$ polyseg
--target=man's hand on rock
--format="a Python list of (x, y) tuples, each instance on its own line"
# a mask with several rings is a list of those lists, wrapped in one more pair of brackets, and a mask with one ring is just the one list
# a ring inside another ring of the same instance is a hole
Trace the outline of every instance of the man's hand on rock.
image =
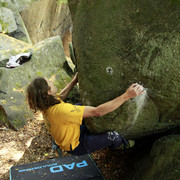
[(143, 86), (138, 84), (139, 83), (135, 83), (133, 84), (127, 89), (125, 93), (128, 98), (129, 99), (133, 98), (144, 93), (145, 93), (144, 87)]

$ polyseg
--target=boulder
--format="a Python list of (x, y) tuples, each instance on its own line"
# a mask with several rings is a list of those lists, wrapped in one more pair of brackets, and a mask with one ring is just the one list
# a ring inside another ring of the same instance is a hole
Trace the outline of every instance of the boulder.
[(16, 29), (17, 31), (17, 27), (14, 16), (13, 15), (12, 11), (6, 8), (2, 7), (0, 7), (0, 14), (1, 20), (0, 18), (1, 22), (0, 27), (0, 32), (10, 33), (15, 31)]
[(180, 19), (180, 6), (179, 1), (157, 0), (147, 1), (148, 0), (137, 1), (129, 0), (125, 1), (121, 0), (117, 1), (89, 0), (71, 0), (69, 4), (73, 22), (73, 40), (74, 52), (78, 66), (80, 91), (83, 104), (96, 106), (107, 101), (112, 99), (125, 92), (130, 85), (135, 82), (142, 84), (147, 89), (147, 93), (127, 102), (115, 111), (101, 118), (91, 118), (86, 120), (86, 124), (91, 131), (97, 133), (113, 129), (117, 130), (127, 137), (133, 138), (155, 133), (159, 131), (163, 131), (180, 125), (179, 106), (180, 108), (180, 67), (179, 54), (180, 38), (179, 33)]
[(63, 88), (71, 79), (70, 77), (63, 68), (64, 64), (66, 61), (60, 36), (56, 36), (45, 40), (35, 45), (32, 50), (32, 56), (30, 60), (22, 65), (12, 69), (0, 68), (0, 90), (5, 93), (0, 93), (0, 115), (6, 123), (12, 126), (17, 129), (23, 126), (26, 122), (26, 120), (32, 118), (32, 114), (28, 107), (28, 106), (25, 100), (25, 92), (28, 85), (35, 77), (40, 76), (45, 77), (49, 79), (53, 79), (55, 83), (59, 90)]
[(30, 51), (33, 47), (32, 45), (19, 40), (2, 33), (0, 33), (0, 67), (5, 67), (6, 63), (12, 55), (13, 56), (14, 56), (18, 54), (23, 53)]
[[(59, 5), (57, 4), (57, 0), (38, 0), (36, 1), (32, 1), (21, 13), (22, 18), (27, 28), (29, 34), (33, 43), (34, 44), (35, 44), (47, 38), (58, 35), (62, 38), (63, 38), (65, 34), (69, 29), (72, 25), (71, 17), (69, 9), (67, 4), (63, 4), (65, 3)], [(41, 10), (38, 9), (40, 8)]]
[(0, 18), (1, 30), (0, 32), (3, 32), (15, 38), (28, 43), (31, 43), (31, 41), (28, 34), (27, 30), (20, 15), (18, 10), (16, 8), (14, 4), (9, 0), (0, 0), (0, 12), (1, 16)]
[(126, 180), (130, 180), (128, 179), (135, 180), (145, 180), (143, 179), (150, 180), (176, 180), (180, 178), (180, 153), (179, 155), (180, 149), (180, 135), (170, 135), (162, 138), (158, 140), (156, 140), (149, 155), (144, 158), (136, 160), (137, 161), (131, 164), (133, 164), (133, 168), (127, 170), (127, 175), (123, 178)]

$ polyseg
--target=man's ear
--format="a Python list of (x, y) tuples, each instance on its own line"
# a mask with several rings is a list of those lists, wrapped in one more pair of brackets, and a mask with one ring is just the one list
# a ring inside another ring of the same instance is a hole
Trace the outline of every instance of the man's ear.
[[(51, 88), (48, 84), (48, 94), (51, 95)], [(48, 82), (48, 81), (47, 80), (47, 82)]]
[(52, 92), (50, 88), (48, 91), (48, 95), (52, 95)]

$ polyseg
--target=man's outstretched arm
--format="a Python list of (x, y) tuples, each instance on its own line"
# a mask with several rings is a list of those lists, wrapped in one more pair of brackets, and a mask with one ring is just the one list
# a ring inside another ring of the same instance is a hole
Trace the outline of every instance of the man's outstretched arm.
[(125, 93), (118, 97), (112, 100), (102, 104), (96, 107), (89, 106), (85, 106), (85, 108), (83, 118), (91, 117), (96, 116), (102, 116), (107, 114), (115, 110), (120, 107), (123, 103), (130, 99), (142, 94), (143, 93), (146, 91), (143, 91), (143, 86), (140, 85), (136, 83), (137, 84), (132, 84), (126, 91)]

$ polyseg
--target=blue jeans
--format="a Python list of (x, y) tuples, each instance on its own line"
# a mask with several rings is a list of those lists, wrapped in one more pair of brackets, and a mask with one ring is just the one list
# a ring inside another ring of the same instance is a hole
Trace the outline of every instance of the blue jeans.
[(115, 149), (121, 146), (121, 144), (123, 144), (127, 147), (128, 143), (120, 134), (115, 131), (111, 131), (104, 133), (94, 135), (90, 134), (90, 133), (85, 125), (81, 125), (80, 128), (80, 139), (79, 137), (80, 144), (73, 150), (67, 152), (73, 155), (77, 155), (77, 156), (91, 153), (97, 150), (108, 147), (111, 149)]

